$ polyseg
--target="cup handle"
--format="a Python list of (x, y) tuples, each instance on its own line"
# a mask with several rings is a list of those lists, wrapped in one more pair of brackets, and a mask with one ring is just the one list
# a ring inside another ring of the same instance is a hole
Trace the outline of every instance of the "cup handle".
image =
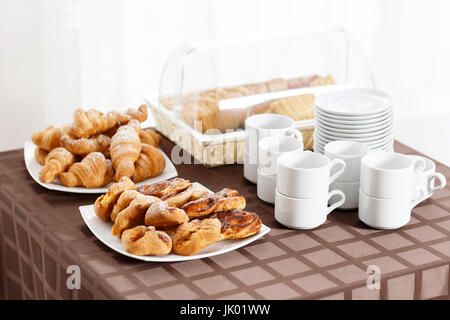
[[(443, 189), (446, 185), (446, 179), (444, 175), (440, 173), (435, 173), (429, 176), (429, 190), (431, 190), (433, 192)], [(436, 186), (435, 187), (433, 183), (435, 178), (439, 179), (440, 185)]]
[(327, 215), (329, 214), (335, 209), (342, 205), (345, 201), (345, 195), (341, 190), (335, 189), (337, 190), (332, 190), (328, 195), (328, 202), (334, 195), (338, 195), (341, 196), (341, 199), (337, 202), (327, 208)]
[[(414, 160), (414, 169), (416, 174), (424, 171), (425, 167), (426, 167), (426, 163), (424, 159), (422, 158), (416, 158), (418, 159)], [(419, 165), (416, 169), (416, 167), (419, 162)]]
[(303, 144), (303, 137), (302, 132), (296, 129), (290, 128), (292, 129), (288, 129), (285, 134), (286, 136), (290, 136), (294, 138)]
[(340, 164), (342, 167), (341, 169), (331, 176), (329, 182), (330, 184), (343, 173), (346, 168), (346, 163), (341, 159), (336, 158), (336, 159), (331, 160), (330, 169), (330, 171), (335, 166)]

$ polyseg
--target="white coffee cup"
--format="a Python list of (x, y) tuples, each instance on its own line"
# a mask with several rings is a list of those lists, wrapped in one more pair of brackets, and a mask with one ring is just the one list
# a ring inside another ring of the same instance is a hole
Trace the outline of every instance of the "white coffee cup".
[[(306, 199), (299, 199), (286, 196), (276, 190), (275, 201), (275, 207), (274, 211), (276, 220), (283, 225), (289, 228), (306, 230), (315, 228), (323, 224), (326, 220), (328, 214), (345, 202), (345, 196), (343, 192), (339, 190), (334, 190), (314, 198)], [(340, 200), (329, 207), (327, 201), (335, 195), (340, 195)]]
[(265, 137), (272, 136), (294, 135), (302, 138), (302, 133), (294, 128), (296, 122), (289, 117), (284, 115), (269, 113), (265, 113), (263, 114), (259, 114), (248, 117), (245, 121), (246, 140), (245, 141), (245, 150), (252, 155), (258, 155), (258, 144), (260, 140)]
[(294, 135), (296, 136), (274, 136), (262, 138), (259, 142), (258, 155), (258, 170), (264, 175), (276, 175), (278, 171), (278, 159), (280, 155), (285, 153), (299, 150), (303, 152), (303, 141), (302, 136)]
[(341, 182), (359, 182), (360, 178), (360, 169), (361, 159), (365, 156), (371, 152), (369, 147), (365, 144), (359, 142), (343, 140), (331, 142), (325, 145), (324, 150), (324, 155), (331, 159), (342, 159), (347, 165), (345, 170), (338, 180)]
[[(328, 193), (330, 183), (331, 183), (344, 172), (346, 165), (344, 161), (340, 159), (336, 159), (330, 160), (323, 155), (309, 151), (295, 151), (282, 154), (278, 159), (277, 190), (282, 194), (289, 197), (306, 199), (318, 197)], [(337, 172), (330, 176), (331, 169), (337, 166), (342, 166)]]
[(252, 155), (245, 151), (244, 154), (244, 166), (243, 164), (244, 177), (251, 182), (256, 184), (257, 182), (257, 157), (256, 155)]
[(274, 175), (268, 175), (262, 174), (260, 170), (258, 170), (257, 177), (257, 194), (258, 198), (262, 200), (271, 204), (275, 202), (276, 180), (276, 176)]
[(414, 180), (416, 175), (424, 170), (425, 166), (424, 159), (414, 158), (410, 156), (397, 153), (387, 152), (375, 152), (363, 157), (361, 161), (360, 187), (362, 192), (369, 196), (377, 198), (392, 199), (412, 196), (416, 188), (414, 184)]
[[(446, 179), (444, 175), (436, 172), (436, 167), (435, 163), (431, 160), (427, 158), (413, 155), (410, 156), (413, 158), (423, 159), (425, 162), (425, 167), (424, 171), (417, 174), (415, 178), (415, 184), (419, 191), (416, 191), (415, 195), (417, 195), (417, 192), (422, 192), (423, 196), (422, 201), (432, 196), (434, 192), (445, 188), (446, 184)], [(436, 179), (439, 180), (439, 184), (435, 185)]]
[(396, 229), (405, 225), (410, 221), (411, 215), (411, 210), (421, 201), (420, 199), (412, 200), (410, 194), (399, 198), (389, 199), (383, 199), (370, 196), (360, 191), (359, 196), (359, 204), (358, 215), (360, 220), (369, 226), (378, 229)]
[[(342, 191), (345, 195), (345, 202), (338, 208), (341, 210), (349, 210), (358, 208), (359, 195), (360, 183), (358, 182), (342, 182), (337, 180), (330, 184), (330, 190), (338, 189)], [(329, 202), (330, 205), (334, 204), (336, 201), (335, 199), (331, 199)]]

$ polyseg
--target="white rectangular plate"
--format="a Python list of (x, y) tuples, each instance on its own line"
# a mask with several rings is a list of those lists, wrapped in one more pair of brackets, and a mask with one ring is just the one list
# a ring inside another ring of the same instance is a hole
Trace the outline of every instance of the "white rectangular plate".
[[(34, 151), (36, 147), (31, 141), (27, 141), (29, 142), (25, 142), (24, 149), (24, 156), (26, 167), (29, 173), (34, 180), (39, 184), (47, 189), (65, 192), (76, 193), (93, 193), (91, 194), (106, 193), (108, 188), (112, 183), (104, 187), (100, 188), (92, 188), (90, 189), (82, 187), (67, 187), (62, 185), (59, 179), (55, 179), (52, 183), (43, 183), (39, 180), (38, 176), (39, 172), (42, 167), (36, 160), (34, 156)], [(178, 176), (177, 170), (166, 154), (159, 148), (165, 159), (166, 166), (162, 173), (158, 176), (144, 180), (136, 184), (138, 186), (145, 184), (152, 184), (160, 181), (169, 179)]]
[[(118, 237), (111, 235), (111, 230), (113, 223), (109, 221), (105, 222), (97, 217), (94, 210), (94, 205), (89, 205), (87, 206), (80, 206), (79, 209), (86, 224), (91, 231), (99, 240), (112, 249), (126, 256), (145, 261), (152, 262), (173, 262), (200, 259), (226, 253), (244, 246), (259, 239), (270, 231), (270, 228), (262, 224), (259, 233), (249, 237), (241, 239), (230, 239), (217, 242), (203, 249), (197, 254), (190, 256), (182, 256), (174, 254), (170, 254), (161, 256), (140, 256), (128, 253), (124, 248), (121, 241)], [(202, 185), (198, 184), (196, 185), (203, 187)]]

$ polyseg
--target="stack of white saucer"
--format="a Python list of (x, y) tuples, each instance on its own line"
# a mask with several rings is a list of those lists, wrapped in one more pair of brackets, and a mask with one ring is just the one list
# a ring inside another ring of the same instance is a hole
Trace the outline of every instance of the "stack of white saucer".
[(325, 145), (330, 142), (340, 140), (356, 141), (366, 144), (371, 150), (380, 149), (386, 151), (393, 151), (393, 114), (391, 97), (387, 94), (373, 89), (344, 89), (323, 94), (316, 98), (315, 103), (315, 115), (316, 121), (314, 137), (314, 150), (323, 154)]

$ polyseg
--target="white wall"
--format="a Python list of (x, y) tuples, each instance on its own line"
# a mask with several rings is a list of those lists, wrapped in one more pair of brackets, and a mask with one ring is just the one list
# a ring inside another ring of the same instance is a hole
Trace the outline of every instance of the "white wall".
[(327, 24), (337, 24), (346, 28), (368, 57), (373, 69), (377, 87), (390, 93), (393, 97), (395, 105), (397, 138), (402, 141), (450, 165), (450, 148), (446, 148), (450, 134), (450, 77), (450, 43), (449, 39), (450, 21), (446, 16), (450, 8), (450, 2), (443, 0), (318, 0), (314, 1), (290, 0), (190, 0), (149, 1), (145, 0), (44, 0), (37, 1), (16, 0), (0, 0), (0, 116), (3, 120), (0, 129), (0, 150), (20, 147), (33, 132), (51, 123), (57, 124), (67, 122), (76, 106), (104, 108), (133, 106), (138, 104), (143, 95), (157, 90), (162, 66), (170, 53), (184, 43), (195, 40), (288, 28)]

